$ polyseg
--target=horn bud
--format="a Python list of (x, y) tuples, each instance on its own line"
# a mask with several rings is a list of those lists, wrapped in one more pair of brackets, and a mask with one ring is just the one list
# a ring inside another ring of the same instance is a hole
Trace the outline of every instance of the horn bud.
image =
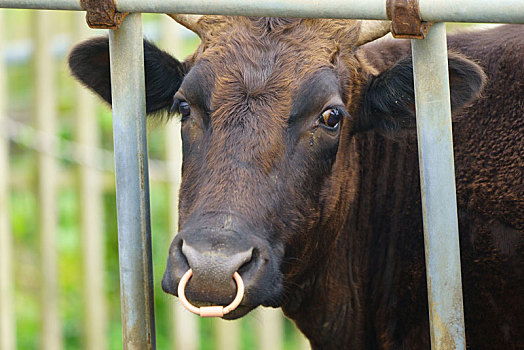
[(359, 46), (369, 42), (373, 41), (382, 37), (388, 34), (391, 30), (391, 21), (367, 20), (361, 20), (360, 23), (360, 32), (358, 40), (356, 45)]
[(203, 16), (201, 15), (193, 15), (173, 14), (167, 14), (177, 22), (197, 34), (199, 34), (199, 31), (200, 27), (198, 23), (199, 19)]

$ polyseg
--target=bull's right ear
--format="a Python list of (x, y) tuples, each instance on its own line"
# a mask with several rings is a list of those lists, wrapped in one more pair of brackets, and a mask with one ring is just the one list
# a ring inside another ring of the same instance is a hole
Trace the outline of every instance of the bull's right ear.
[[(171, 106), (173, 96), (181, 85), (184, 75), (184, 68), (183, 64), (168, 54), (147, 41), (144, 41), (144, 60), (146, 95), (146, 110), (148, 114), (167, 109)], [(74, 47), (69, 56), (69, 66), (72, 73), (78, 80), (109, 103), (111, 103), (111, 87), (109, 53), (109, 41), (107, 37), (97, 37), (83, 42)]]
[[(381, 132), (390, 133), (403, 129), (415, 127), (415, 105), (413, 71), (412, 58), (409, 56), (402, 59), (376, 76), (371, 76), (364, 91), (360, 109), (355, 125), (355, 132), (361, 132), (373, 129)], [(453, 113), (480, 95), (486, 80), (485, 74), (480, 66), (469, 59), (459, 54), (448, 52), (448, 59), (451, 107)]]

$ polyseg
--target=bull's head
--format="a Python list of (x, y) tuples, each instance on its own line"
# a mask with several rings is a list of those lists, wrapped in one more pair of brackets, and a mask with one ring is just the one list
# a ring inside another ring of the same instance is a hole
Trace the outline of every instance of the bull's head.
[[(183, 63), (145, 42), (147, 113), (170, 110), (180, 117), (183, 143), (183, 173), (180, 194), (180, 230), (172, 243), (162, 284), (164, 291), (176, 295), (178, 282), (190, 267), (194, 272), (187, 288), (187, 297), (195, 303), (228, 304), (235, 294), (233, 272), (238, 271), (245, 282), (246, 292), (240, 307), (227, 317), (240, 317), (259, 305), (279, 307), (292, 299), (294, 290), (306, 287), (308, 273), (324, 260), (341, 231), (353, 198), (359, 174), (352, 165), (355, 161), (355, 134), (373, 129), (382, 132), (413, 126), (414, 106), (411, 60), (406, 58), (382, 73), (371, 67), (357, 50), (359, 46), (387, 33), (388, 23), (340, 20), (224, 17), (220, 16), (172, 16), (187, 27), (198, 33), (203, 41), (197, 51)], [(111, 103), (107, 38), (98, 38), (78, 45), (71, 54), (70, 65), (76, 77)], [(463, 58), (455, 56), (450, 59), (451, 75), (460, 91), (452, 96), (457, 105), (469, 100), (481, 86), (482, 74), (477, 66)]]

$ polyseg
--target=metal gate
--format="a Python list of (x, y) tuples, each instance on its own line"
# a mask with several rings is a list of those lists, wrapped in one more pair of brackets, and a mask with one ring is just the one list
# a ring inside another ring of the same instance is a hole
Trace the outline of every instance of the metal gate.
[[(117, 199), (121, 297), (124, 344), (125, 349), (156, 349), (154, 314), (149, 203), (149, 186), (146, 143), (144, 74), (141, 13), (216, 14), (226, 15), (368, 19), (382, 20), (395, 17), (388, 9), (400, 2), (414, 4), (412, 0), (334, 0), (327, 2), (312, 0), (244, 0), (239, 4), (238, 0), (197, 0), (181, 2), (170, 0), (109, 0), (97, 2), (114, 5), (117, 12), (130, 12), (119, 28), (110, 30), (110, 46), (113, 122)], [(435, 22), (423, 40), (412, 40), (412, 44), (423, 217), (432, 349), (465, 348), (464, 324), (454, 171), (450, 100), (448, 76), (445, 21), (460, 22), (524, 23), (524, 0), (420, 0), (418, 15), (423, 22)], [(90, 3), (84, 0), (0, 0), (0, 8), (16, 8), (84, 11), (80, 3)], [(419, 23), (420, 30), (425, 23)]]

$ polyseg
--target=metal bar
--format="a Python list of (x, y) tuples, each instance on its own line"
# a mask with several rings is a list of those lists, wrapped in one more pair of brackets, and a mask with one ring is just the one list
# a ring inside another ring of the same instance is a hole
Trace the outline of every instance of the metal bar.
[(6, 8), (29, 9), (68, 10), (83, 10), (80, 4), (79, 0), (0, 0), (0, 8)]
[(423, 20), (433, 22), (468, 22), (491, 23), (524, 23), (524, 1), (520, 0), (489, 1), (485, 0), (422, 0), (419, 3), (420, 12)]
[[(196, 0), (192, 1), (140, 0), (116, 0), (117, 9), (121, 12), (140, 12), (194, 14), (211, 14), (257, 16), (294, 17), (331, 18), (380, 19), (387, 19), (386, 12), (386, 0), (334, 0), (330, 1), (306, 0), (273, 0), (269, 1), (249, 0), (243, 0), (240, 7), (237, 0)], [(420, 12), (423, 20), (430, 21), (505, 23), (524, 23), (524, 2), (520, 0), (506, 0), (502, 1), (484, 0), (419, 0)], [(82, 10), (78, 0), (0, 0), (0, 8), (21, 8), (67, 10)]]
[(152, 271), (149, 190), (145, 113), (145, 91), (143, 53), (142, 22), (140, 14), (130, 14), (124, 21), (118, 30), (109, 30), (111, 75), (116, 186), (121, 297), (124, 349), (156, 349), (154, 311), (153, 276)]
[(366, 19), (387, 19), (385, 0), (369, 0), (365, 2), (358, 0), (333, 0), (326, 2), (315, 0), (273, 0), (269, 1), (251, 0), (242, 1), (242, 5), (236, 0), (215, 0), (177, 1), (151, 0), (146, 3), (141, 0), (115, 0), (118, 10), (122, 12), (129, 12), (147, 8), (147, 12), (163, 13), (220, 14), (246, 16), (304, 17), (321, 18), (341, 18), (348, 17)]
[[(14, 285), (12, 257), (13, 257), (13, 247), (12, 234), (10, 222), (9, 197), (9, 180), (10, 176), (9, 157), (9, 143), (7, 135), (0, 135), (0, 349), (7, 350), (12, 350), (16, 349), (16, 320), (14, 310), (14, 299), (13, 295)], [(6, 63), (0, 54), (0, 130), (5, 130), (6, 126), (5, 122), (7, 118), (6, 114), (7, 110), (7, 91), (6, 87), (7, 81)], [(3, 38), (2, 37), (4, 27), (3, 20), (3, 13), (0, 11), (0, 47), (2, 47)]]
[[(83, 165), (78, 167), (78, 182), (80, 227), (82, 238), (84, 281), (83, 290), (85, 291), (84, 322), (85, 350), (106, 350), (106, 326), (107, 322), (106, 301), (104, 290), (105, 260), (105, 244), (103, 226), (102, 180), (100, 171), (84, 164), (95, 164), (99, 162), (98, 153), (92, 151), (100, 147), (100, 137), (97, 123), (96, 112), (97, 102), (94, 95), (79, 84), (75, 84), (75, 94), (76, 138), (79, 145), (79, 155)], [(81, 12), (77, 12), (72, 15), (75, 40), (80, 41), (86, 39), (92, 32), (87, 25)]]
[(437, 23), (430, 30), (425, 40), (412, 40), (418, 140), (425, 248), (432, 349), (465, 349), (465, 343), (458, 227), (453, 152), (450, 99), (445, 24)]
[(38, 153), (38, 160), (39, 177), (38, 177), (40, 245), (41, 259), (41, 274), (42, 278), (41, 289), (42, 349), (57, 350), (62, 348), (62, 338), (59, 311), (59, 297), (58, 268), (56, 244), (57, 220), (56, 178), (57, 170), (56, 160), (52, 155), (57, 147), (51, 135), (56, 135), (56, 111), (54, 77), (54, 65), (49, 43), (52, 31), (53, 14), (40, 11), (34, 13), (35, 63), (35, 117), (37, 130), (44, 136), (42, 141), (45, 145), (45, 149), (50, 150), (50, 153)]

